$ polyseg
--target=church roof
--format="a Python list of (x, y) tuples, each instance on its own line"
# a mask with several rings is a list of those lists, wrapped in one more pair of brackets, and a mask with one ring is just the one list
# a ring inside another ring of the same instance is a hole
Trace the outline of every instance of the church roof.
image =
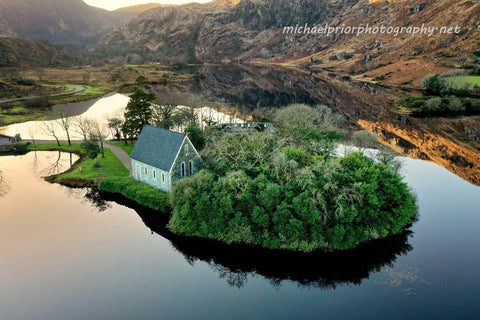
[(146, 125), (142, 130), (131, 155), (131, 158), (167, 172), (169, 172), (185, 139), (185, 135), (181, 133)]

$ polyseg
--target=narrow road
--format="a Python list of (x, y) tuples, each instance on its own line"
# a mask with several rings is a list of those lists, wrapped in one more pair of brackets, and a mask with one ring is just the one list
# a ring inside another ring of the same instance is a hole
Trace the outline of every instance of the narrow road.
[(105, 147), (111, 150), (115, 155), (123, 164), (129, 171), (130, 172), (130, 176), (132, 176), (132, 167), (130, 157), (121, 147), (116, 146), (112, 145), (107, 142), (106, 141), (105, 146)]
[[(42, 84), (42, 86), (51, 87), (62, 87), (64, 86), (72, 88), (74, 90), (67, 92), (61, 93), (48, 95), (48, 97), (53, 97), (65, 95), (69, 95), (77, 93), (85, 90), (85, 88), (81, 86), (67, 85), (54, 85)], [(29, 97), (17, 98), (0, 100), (0, 103), (5, 103), (17, 101), (28, 100), (29, 100), (41, 97), (39, 96), (31, 96)]]

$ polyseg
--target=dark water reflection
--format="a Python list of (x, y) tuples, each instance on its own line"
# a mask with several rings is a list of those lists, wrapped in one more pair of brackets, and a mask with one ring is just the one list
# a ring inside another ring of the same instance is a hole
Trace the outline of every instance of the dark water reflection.
[(94, 190), (72, 189), (42, 181), (43, 172), (65, 170), (70, 165), (70, 155), (53, 152), (39, 152), (17, 157), (0, 157), (0, 169), (5, 175), (9, 190), (0, 201), (0, 320), (99, 319), (331, 319), (478, 319), (480, 315), (480, 239), (478, 235), (480, 198), (479, 188), (471, 185), (432, 163), (405, 158), (405, 173), (407, 181), (418, 195), (421, 217), (412, 227), (410, 232), (362, 246), (355, 250), (337, 253), (315, 253), (307, 255), (221, 245), (216, 242), (181, 237), (171, 234), (165, 227), (167, 218), (123, 200), (108, 197)]
[(207, 65), (199, 71), (205, 75), (205, 79), (152, 87), (154, 91), (161, 99), (170, 99), (174, 95), (175, 101), (188, 105), (191, 97), (197, 97), (197, 105), (235, 109), (243, 115), (248, 115), (253, 110), (259, 108), (267, 111), (295, 103), (305, 103), (310, 105), (325, 104), (346, 118), (347, 128), (358, 130), (362, 127), (379, 135), (383, 140), (408, 156), (426, 160), (430, 159), (473, 184), (480, 185), (480, 162), (479, 145), (475, 140), (480, 134), (480, 122), (473, 117), (457, 120), (419, 119), (397, 114), (392, 111), (395, 100), (418, 92), (405, 91), (400, 89), (383, 85), (375, 85), (358, 78), (341, 75), (332, 70), (321, 70), (314, 72), (306, 70), (231, 64), (233, 65)]
[(375, 87), (365, 82), (353, 82), (349, 80), (344, 80), (337, 74), (325, 71), (311, 72), (301, 70), (254, 66), (234, 65), (207, 65), (199, 71), (205, 75), (204, 79), (164, 85), (153, 86), (153, 90), (159, 98), (173, 95), (182, 102), (192, 96), (201, 96), (211, 105), (220, 104), (228, 107), (241, 109), (241, 111), (248, 112), (256, 108), (279, 108), (293, 103), (324, 104), (350, 111), (354, 109), (353, 113), (358, 115), (370, 112), (376, 114), (389, 104), (388, 98), (393, 96), (389, 89)]
[(156, 212), (139, 206), (125, 198), (105, 193), (100, 193), (103, 197), (134, 209), (149, 229), (154, 232), (171, 241), (173, 247), (181, 253), (192, 266), (197, 261), (206, 261), (216, 273), (230, 285), (239, 288), (244, 286), (248, 280), (249, 276), (260, 275), (269, 280), (274, 287), (281, 285), (283, 281), (288, 280), (293, 281), (302, 286), (324, 288), (334, 288), (341, 284), (350, 284), (359, 285), (373, 272), (377, 272), (383, 267), (392, 265), (400, 255), (405, 255), (414, 248), (407, 242), (412, 233), (408, 231), (398, 235), (359, 246), (358, 249), (338, 252), (326, 252), (316, 251), (308, 254), (273, 250), (267, 250), (262, 248), (239, 245), (225, 245), (212, 240), (184, 237), (173, 234), (166, 228), (167, 218), (161, 218)]

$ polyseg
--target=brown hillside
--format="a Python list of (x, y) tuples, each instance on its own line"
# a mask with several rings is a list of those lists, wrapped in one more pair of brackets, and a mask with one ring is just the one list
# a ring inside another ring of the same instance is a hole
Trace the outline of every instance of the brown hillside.
[(147, 3), (149, 4), (144, 4), (126, 7), (115, 10), (115, 12), (133, 13), (136, 14), (149, 10), (162, 5), (158, 3)]
[[(479, 62), (471, 53), (480, 48), (480, 5), (478, 1), (464, 0), (457, 1), (439, 0), (378, 1), (358, 0), (295, 0), (291, 1), (275, 0), (244, 0), (240, 1), (216, 1), (212, 3), (157, 7), (141, 14), (124, 26), (106, 36), (97, 44), (96, 48), (119, 56), (134, 52), (143, 55), (145, 59), (155, 61), (174, 57), (181, 60), (192, 58), (193, 49), (198, 58), (207, 62), (230, 61), (253, 62), (263, 64), (271, 63), (319, 68), (333, 68), (338, 71), (354, 75), (360, 73), (368, 79), (383, 78), (385, 83), (393, 84), (408, 83), (416, 86), (424, 75)], [(460, 26), (459, 34), (441, 34), (437, 30), (432, 36), (403, 34), (364, 34), (308, 35), (304, 34), (290, 35), (283, 34), (283, 26), (305, 25), (347, 26), (364, 26), (368, 23), (372, 27), (412, 27), (424, 25), (438, 28)]]
[(68, 66), (75, 65), (79, 63), (75, 57), (66, 50), (41, 41), (33, 41), (0, 36), (0, 67), (35, 67), (58, 66)]

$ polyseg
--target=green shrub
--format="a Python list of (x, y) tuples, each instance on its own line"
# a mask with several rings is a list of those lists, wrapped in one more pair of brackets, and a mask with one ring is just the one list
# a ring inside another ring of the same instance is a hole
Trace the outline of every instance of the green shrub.
[(169, 195), (155, 188), (145, 184), (137, 182), (135, 179), (127, 177), (108, 177), (100, 181), (98, 187), (100, 190), (115, 193), (120, 193), (129, 199), (153, 209), (166, 213), (170, 211), (170, 202)]
[(20, 78), (17, 78), (13, 79), (17, 84), (22, 85), (29, 86), (33, 86), (37, 83), (35, 81), (31, 79)]
[(38, 108), (43, 109), (49, 107), (50, 105), (48, 96), (40, 96), (42, 97), (38, 97), (30, 99), (25, 100), (24, 103), (25, 108)]
[(210, 171), (203, 170), (191, 178), (182, 179), (173, 190), (173, 214), (168, 226), (173, 232), (218, 239), (228, 243), (235, 242), (260, 245), (268, 248), (310, 251), (317, 248), (340, 249), (350, 249), (362, 242), (401, 232), (406, 225), (411, 224), (417, 212), (414, 199), (400, 175), (392, 171), (388, 165), (376, 163), (358, 152), (341, 159), (332, 159), (327, 162), (318, 162), (312, 166), (299, 168), (295, 177), (283, 184), (277, 183), (274, 176), (267, 170), (253, 177), (248, 175), (242, 170), (228, 172), (225, 176), (218, 176)]
[(467, 64), (463, 65), (459, 68), (467, 70), (471, 70), (475, 69), (475, 66), (471, 64)]
[(400, 99), (399, 101), (400, 105), (407, 108), (414, 109), (421, 108), (425, 103), (425, 102), (428, 98), (425, 97), (409, 96), (408, 97)]
[(13, 143), (12, 146), (14, 148), (14, 152), (18, 154), (22, 154), (26, 152), (29, 143), (17, 142), (15, 143)]
[(421, 107), (421, 111), (425, 113), (434, 113), (440, 111), (442, 108), (442, 99), (439, 97), (433, 97), (426, 101), (424, 105)]
[(476, 100), (471, 103), (471, 109), (472, 113), (476, 113), (480, 112), (480, 100)]
[(448, 102), (447, 110), (452, 113), (461, 113), (465, 112), (466, 109), (462, 101), (457, 98), (452, 97), (452, 98), (449, 99), (449, 104)]
[(441, 77), (437, 74), (438, 75), (429, 75), (424, 78), (422, 82), (422, 85), (424, 89), (424, 94), (427, 96), (440, 96), (444, 95), (447, 89), (447, 85), (444, 79), (440, 78)]

